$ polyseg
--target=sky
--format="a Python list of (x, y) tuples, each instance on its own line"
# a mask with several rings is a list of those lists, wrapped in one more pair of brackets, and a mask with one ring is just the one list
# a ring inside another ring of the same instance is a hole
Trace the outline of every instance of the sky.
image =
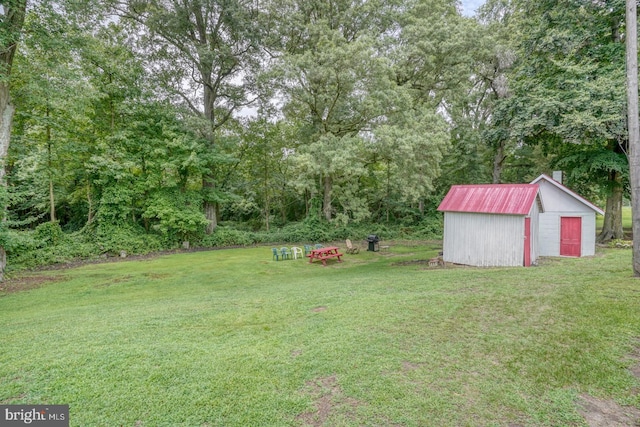
[(473, 16), (475, 13), (476, 9), (480, 7), (483, 3), (484, 5), (485, 0), (461, 0), (461, 2), (463, 10), (463, 14), (466, 16)]

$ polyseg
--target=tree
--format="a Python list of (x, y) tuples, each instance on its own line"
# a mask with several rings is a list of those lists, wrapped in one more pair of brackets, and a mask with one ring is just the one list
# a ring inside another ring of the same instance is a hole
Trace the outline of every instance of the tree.
[[(27, 0), (7, 0), (2, 3), (0, 10), (0, 125), (0, 185), (5, 193), (5, 162), (8, 152), (11, 134), (11, 126), (15, 109), (11, 102), (10, 93), (10, 76), (14, 58), (24, 22), (27, 4)], [(6, 264), (6, 253), (4, 244), (0, 244), (0, 280), (3, 280)], [(4, 218), (5, 204), (3, 196), (0, 208)]]
[(637, 6), (635, 0), (626, 0), (626, 61), (627, 83), (627, 108), (629, 139), (629, 154), (632, 208), (633, 248), (633, 270), (635, 276), (640, 276), (640, 127), (638, 119), (638, 72), (637, 19)]
[[(517, 37), (515, 41), (517, 62), (509, 76), (509, 82), (513, 95), (497, 104), (496, 117), (501, 119), (492, 132), (505, 134), (519, 143), (540, 145), (546, 153), (562, 152), (562, 144), (586, 144), (607, 149), (619, 155), (610, 158), (625, 159), (622, 155), (627, 149), (627, 134), (625, 122), (625, 102), (623, 89), (624, 71), (622, 67), (624, 51), (621, 35), (624, 22), (622, 2), (618, 0), (595, 2), (557, 2), (549, 1), (531, 2), (517, 0), (509, 2), (506, 16)], [(624, 237), (621, 222), (615, 219), (621, 218), (622, 199), (626, 173), (624, 164), (617, 164), (600, 175), (591, 175), (590, 179), (609, 189), (604, 227), (599, 237), (600, 241)], [(603, 170), (594, 164), (593, 171)]]
[[(31, 190), (40, 190), (30, 198), (33, 205), (40, 203), (48, 207), (50, 222), (56, 222), (56, 200), (63, 192), (64, 183), (70, 176), (64, 176), (65, 172), (73, 170), (72, 163), (75, 156), (73, 142), (86, 124), (86, 112), (96, 93), (83, 76), (76, 57), (81, 38), (67, 19), (47, 4), (37, 4), (30, 11), (25, 23), (25, 34), (23, 47), (13, 63), (17, 73), (12, 78), (12, 91), (17, 110), (12, 149), (8, 152), (15, 163), (11, 165), (15, 173), (8, 177), (13, 185), (20, 179), (32, 181)], [(25, 176), (24, 171), (29, 171), (30, 177)], [(21, 169), (20, 164), (29, 166)]]
[[(199, 0), (188, 0), (181, 2), (166, 2), (157, 0), (115, 2), (116, 8), (122, 16), (143, 25), (145, 32), (137, 39), (138, 52), (147, 58), (160, 82), (166, 96), (174, 101), (183, 103), (195, 114), (207, 120), (208, 128), (203, 130), (212, 151), (216, 151), (216, 138), (237, 111), (251, 102), (247, 91), (253, 74), (250, 69), (253, 61), (257, 60), (259, 32), (254, 24), (259, 12), (253, 0), (220, 0), (203, 2)], [(203, 176), (202, 184), (205, 201), (204, 209), (208, 220), (207, 233), (212, 232), (216, 228), (218, 220), (218, 203), (222, 198), (215, 182), (214, 163), (208, 167), (213, 171)]]
[(304, 142), (293, 155), (300, 174), (296, 188), (314, 195), (321, 194), (323, 216), (328, 221), (335, 217), (337, 209), (342, 211), (343, 218), (362, 215), (360, 196), (353, 187), (365, 173), (363, 166), (364, 133), (371, 131), (377, 121), (385, 121), (385, 115), (397, 107), (398, 97), (389, 64), (379, 48), (378, 42), (390, 25), (388, 20), (392, 7), (386, 2), (364, 2), (344, 0), (335, 3), (323, 0), (305, 1), (292, 1), (277, 4), (272, 16), (282, 16), (286, 12), (290, 18), (278, 28), (280, 52), (277, 57), (277, 88), (287, 101), (283, 112), (291, 121), (301, 123), (300, 138)]

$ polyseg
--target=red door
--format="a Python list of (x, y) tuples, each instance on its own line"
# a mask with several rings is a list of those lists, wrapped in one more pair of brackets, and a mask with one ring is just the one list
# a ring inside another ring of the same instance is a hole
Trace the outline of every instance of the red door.
[(524, 250), (524, 266), (528, 268), (531, 264), (531, 217), (525, 217), (525, 227)]
[(581, 257), (581, 222), (582, 218), (578, 217), (561, 217), (560, 232), (560, 255), (562, 256)]

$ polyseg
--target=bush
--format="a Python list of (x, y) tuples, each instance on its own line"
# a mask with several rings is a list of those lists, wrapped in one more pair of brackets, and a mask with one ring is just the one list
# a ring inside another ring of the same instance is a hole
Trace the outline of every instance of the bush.
[(77, 237), (77, 233), (73, 235), (64, 235), (59, 238), (57, 244), (52, 244), (46, 241), (40, 241), (35, 238), (37, 232), (23, 231), (21, 232), (10, 230), (7, 248), (7, 265), (9, 270), (17, 270), (27, 268), (35, 268), (53, 264), (64, 263), (70, 262), (79, 259), (89, 259), (95, 257), (99, 254), (98, 247), (94, 244), (86, 241), (82, 238)]
[(610, 248), (616, 248), (629, 249), (633, 248), (633, 241), (628, 240), (616, 239), (608, 242), (607, 246)]
[(246, 246), (255, 243), (253, 233), (220, 226), (218, 226), (213, 233), (202, 238), (197, 244), (198, 244), (204, 247), (214, 247), (237, 246)]
[(33, 237), (36, 242), (39, 246), (44, 247), (54, 246), (60, 243), (65, 239), (65, 235), (60, 226), (58, 222), (49, 222), (38, 225), (35, 229)]
[(113, 255), (117, 255), (123, 250), (130, 254), (144, 254), (165, 249), (159, 236), (147, 234), (143, 228), (132, 226), (121, 226), (99, 225), (95, 232), (95, 244), (98, 246), (100, 253)]
[(180, 242), (184, 240), (194, 239), (203, 233), (208, 222), (205, 216), (201, 211), (201, 200), (196, 192), (185, 193), (178, 191), (164, 191), (157, 194), (152, 198), (150, 203), (142, 215), (142, 217), (148, 219), (152, 223), (151, 227), (157, 232), (165, 238), (167, 242)]

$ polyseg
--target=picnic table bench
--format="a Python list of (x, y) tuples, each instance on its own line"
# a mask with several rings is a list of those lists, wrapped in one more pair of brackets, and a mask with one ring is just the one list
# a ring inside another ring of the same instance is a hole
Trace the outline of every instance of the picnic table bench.
[(310, 259), (310, 263), (312, 263), (314, 259), (321, 260), (324, 266), (326, 266), (326, 260), (332, 258), (337, 258), (338, 262), (342, 262), (340, 258), (343, 254), (339, 252), (339, 247), (322, 247), (324, 248), (319, 248), (311, 250), (311, 252), (307, 255)]

